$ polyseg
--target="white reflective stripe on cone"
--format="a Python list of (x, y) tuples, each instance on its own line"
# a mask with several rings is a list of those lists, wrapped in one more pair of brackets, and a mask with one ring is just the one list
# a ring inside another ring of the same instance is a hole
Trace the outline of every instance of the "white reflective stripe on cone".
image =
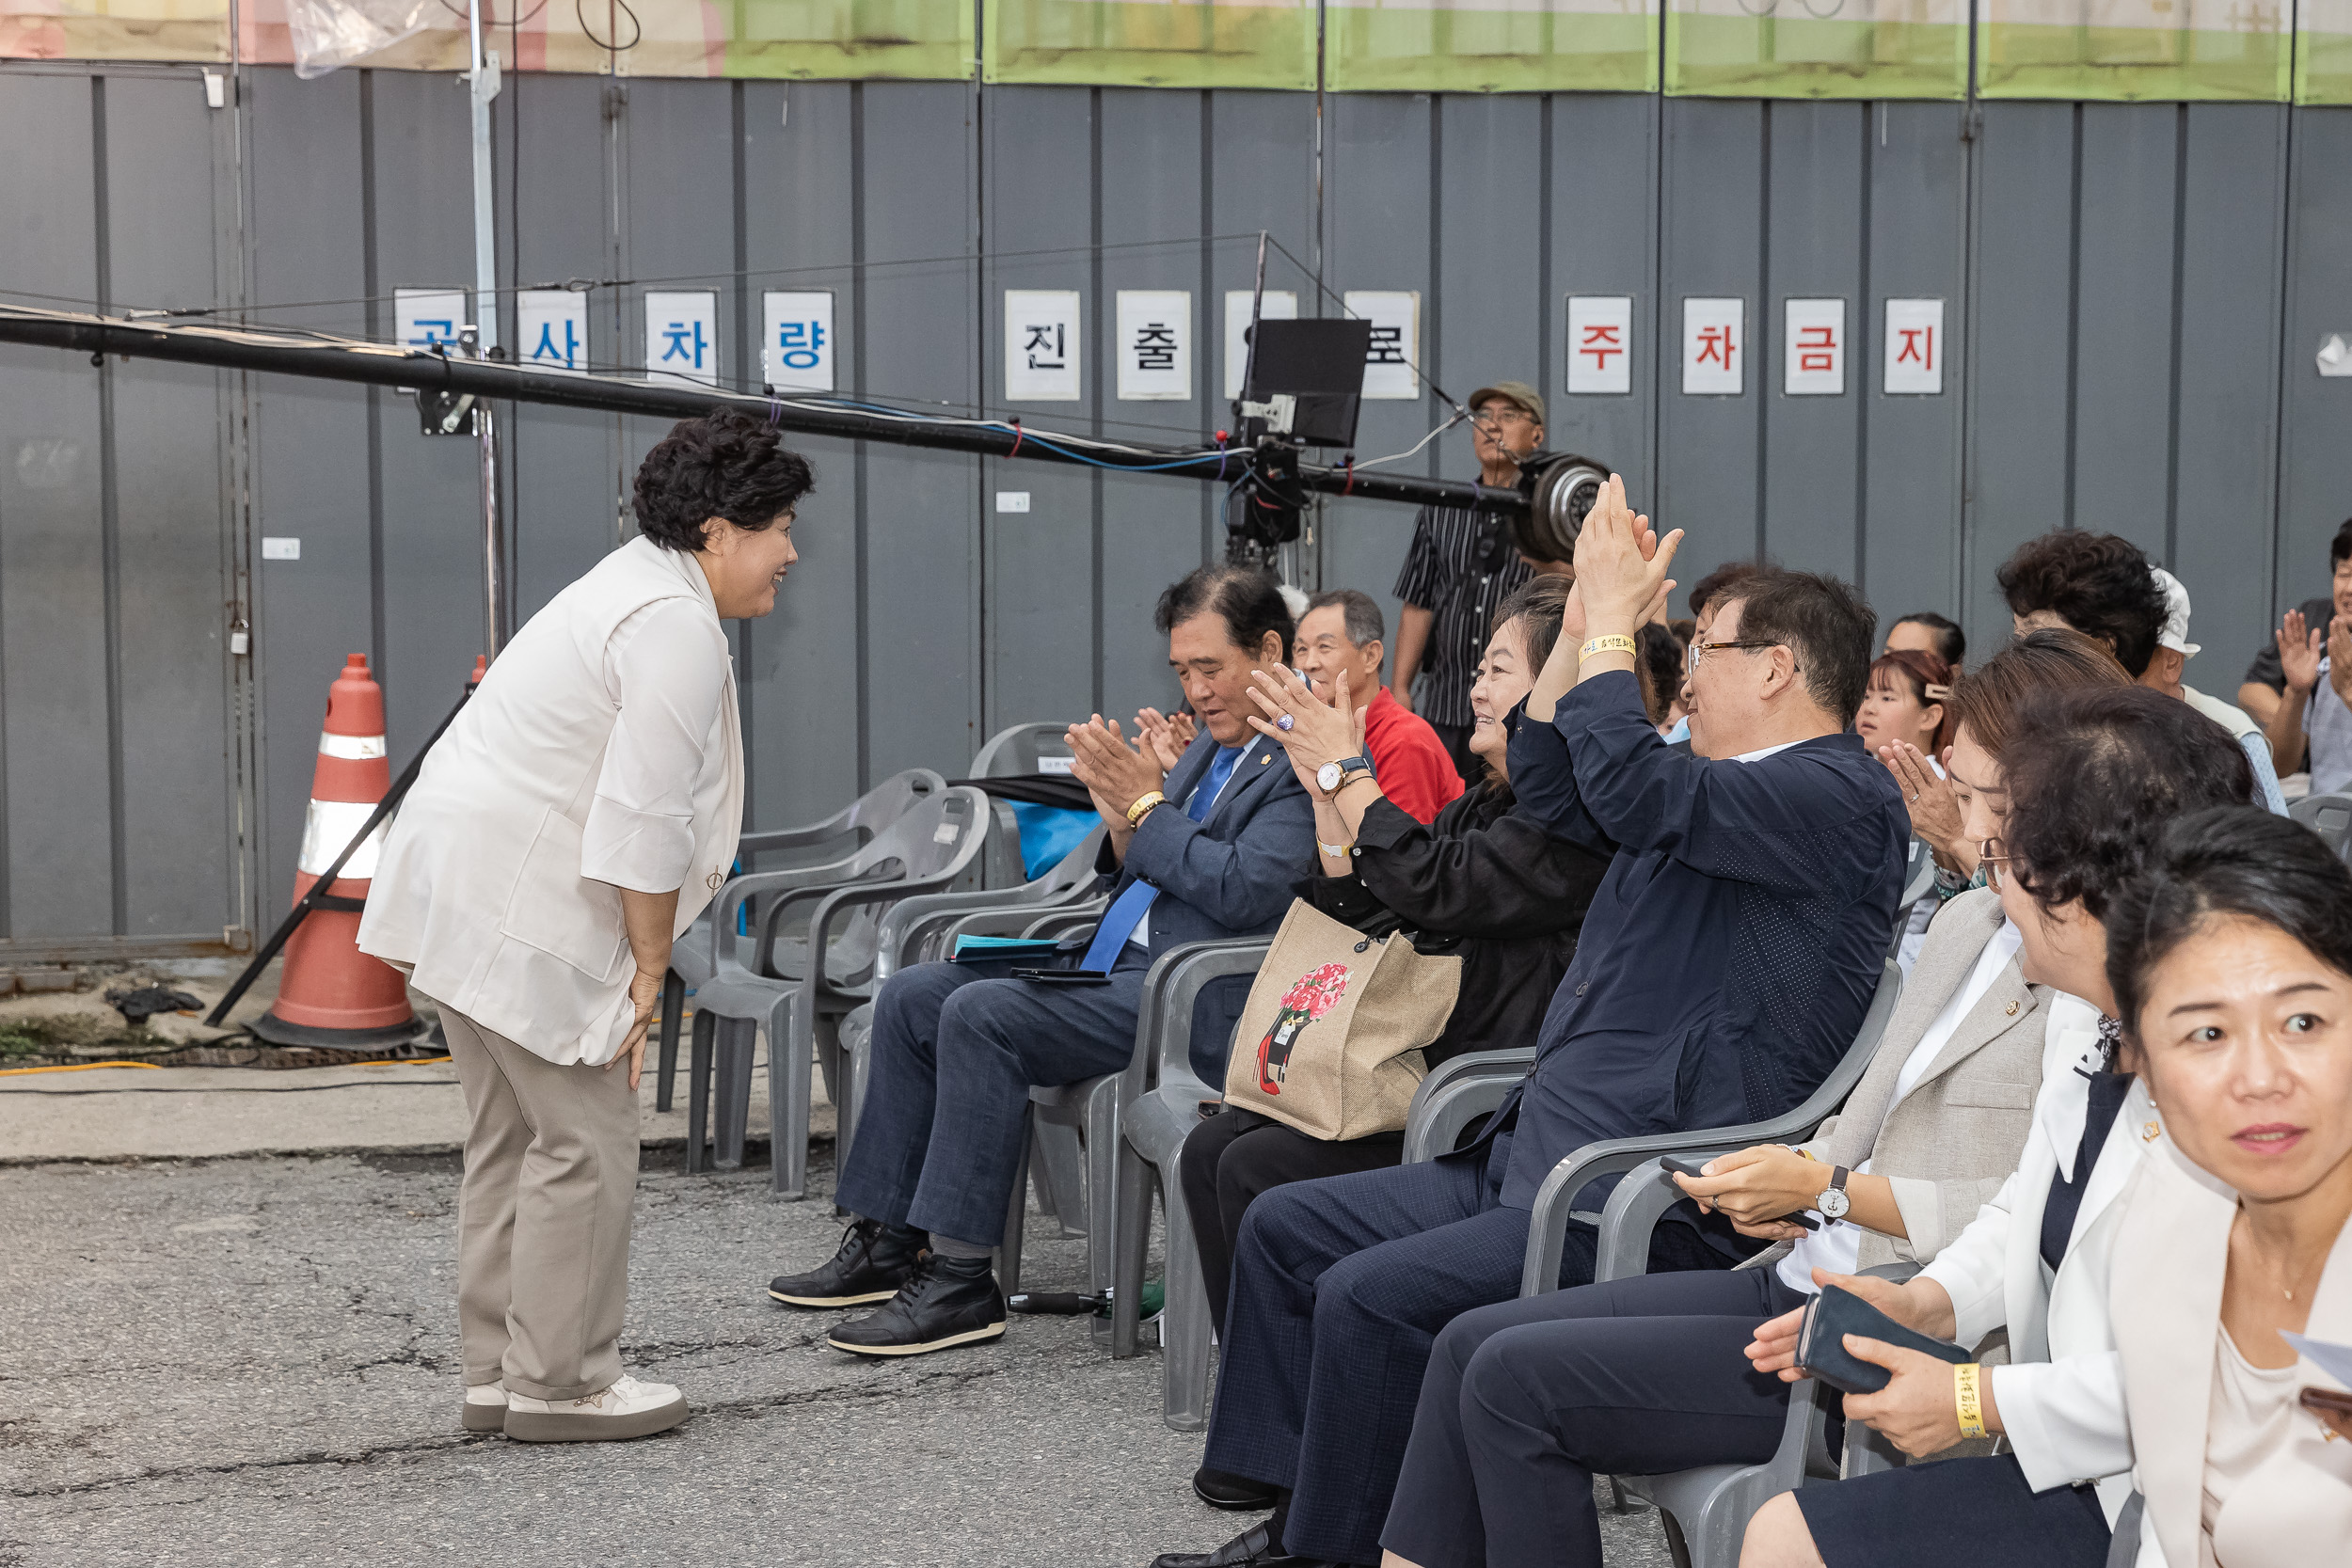
[(318, 750), (319, 754), (340, 759), (363, 760), (381, 758), (387, 756), (386, 740), (383, 736), (353, 736), (322, 732)]
[[(324, 874), (376, 808), (374, 803), (310, 800), (298, 863), (299, 871), (315, 876)], [(381, 823), (346, 863), (338, 879), (371, 879), (379, 858), (387, 826)]]

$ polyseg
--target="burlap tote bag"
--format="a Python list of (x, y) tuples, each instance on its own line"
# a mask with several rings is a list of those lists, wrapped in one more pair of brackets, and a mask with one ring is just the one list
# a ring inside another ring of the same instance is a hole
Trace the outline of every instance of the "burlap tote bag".
[(1375, 940), (1327, 916), (1302, 900), (1293, 903), (1251, 990), (1229, 1060), (1226, 1103), (1269, 1117), (1320, 1140), (1343, 1140), (1404, 1129), (1412, 1097), (1426, 1070), (1421, 1052), (1439, 1036), (1454, 1007), (1460, 984), (1460, 958), (1420, 955), (1404, 935)]

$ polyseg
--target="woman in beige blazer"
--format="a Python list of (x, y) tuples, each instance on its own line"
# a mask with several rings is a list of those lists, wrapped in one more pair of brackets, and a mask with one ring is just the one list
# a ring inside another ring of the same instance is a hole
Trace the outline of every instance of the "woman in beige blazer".
[[(2039, 1086), (2053, 1058), (2044, 1031), (2057, 993), (2028, 983), (2020, 968), (2020, 935), (1992, 890), (1959, 895), (1936, 916), (1870, 1065), (1841, 1112), (1801, 1148), (1758, 1145), (1708, 1162), (1704, 1178), (1676, 1178), (1701, 1204), (1722, 1211), (1742, 1233), (1778, 1243), (1738, 1269), (1644, 1275), (1476, 1309), (1440, 1333), (1422, 1384), (1407, 1454), (1382, 1536), (1385, 1568), (1454, 1568), (1480, 1562), (1597, 1568), (1602, 1557), (1591, 1477), (1762, 1461), (1777, 1447), (1786, 1420), (1786, 1385), (1752, 1375), (1744, 1352), (1758, 1321), (1801, 1307), (1820, 1275), (1934, 1257), (2000, 1187), (2026, 1144)], [(2015, 706), (2030, 693), (2127, 685), (2120, 665), (2072, 632), (2036, 634), (1961, 681), (1952, 698), (1959, 719), (1950, 771), (1976, 840), (1997, 840), (2008, 829), (2002, 760)]]
[(2134, 1451), (2133, 1481), (2145, 1501), (2137, 1568), (2291, 1568), (2352, 1560), (2352, 1442), (2299, 1401), (2303, 1388), (2347, 1389), (2296, 1340), (2352, 1347), (2352, 872), (2308, 830), (2258, 810), (2215, 811), (2178, 823), (2149, 874), (2110, 914), (2109, 971), (2127, 1028), (2127, 1058), (2142, 1076), (2162, 1125), (2127, 1194), (2108, 1291)]
[(666, 1430), (687, 1415), (678, 1389), (625, 1376), (619, 1358), (639, 1139), (637, 1089), (644, 1040), (675, 941), (706, 906), (733, 863), (742, 812), (742, 761), (734, 677), (722, 619), (766, 616), (793, 560), (792, 509), (813, 483), (808, 465), (755, 420), (723, 409), (679, 424), (647, 454), (634, 483), (640, 533), (557, 595), (516, 635), (427, 759), (390, 829), (361, 924), (359, 946), (401, 969), (437, 1004), (470, 1118), (460, 1202), (459, 1314), (466, 1385), (462, 1426), (532, 1441), (605, 1440)]

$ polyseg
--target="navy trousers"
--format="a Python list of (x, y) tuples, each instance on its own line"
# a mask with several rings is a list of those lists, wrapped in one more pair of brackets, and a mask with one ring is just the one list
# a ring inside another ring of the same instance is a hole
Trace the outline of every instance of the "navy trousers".
[[(1262, 1195), (1248, 1208), (1238, 1237), (1205, 1464), (1293, 1492), (1281, 1542), (1289, 1554), (1351, 1564), (1375, 1564), (1435, 1336), (1460, 1313), (1516, 1296), (1531, 1215), (1498, 1204), (1507, 1141), (1496, 1148), (1392, 1168), (1286, 1185)], [(1653, 1269), (1724, 1268), (1729, 1261), (1685, 1226), (1661, 1225)], [(1591, 1279), (1597, 1238), (1591, 1226), (1570, 1222), (1561, 1278), (1575, 1285)]]
[(1132, 1057), (1147, 956), (1131, 944), (1104, 986), (1055, 986), (992, 976), (978, 966), (943, 962), (917, 966), (890, 976), (875, 1002), (869, 1086), (836, 1194), (837, 1205), (862, 1217), (912, 1226), (978, 1247), (1000, 1243), (1019, 1158), (1029, 1086), (1069, 1084), (1123, 1069)]
[(1482, 1307), (1456, 1318), (1437, 1338), (1381, 1544), (1422, 1568), (1600, 1568), (1603, 1558), (1592, 1491), (1595, 1474), (1656, 1474), (1712, 1464), (1759, 1463), (1774, 1453), (1784, 1430), (1789, 1386), (1754, 1370), (1742, 1352), (1759, 1323), (1801, 1305), (1805, 1298), (1762, 1268), (1706, 1273), (1654, 1274)]

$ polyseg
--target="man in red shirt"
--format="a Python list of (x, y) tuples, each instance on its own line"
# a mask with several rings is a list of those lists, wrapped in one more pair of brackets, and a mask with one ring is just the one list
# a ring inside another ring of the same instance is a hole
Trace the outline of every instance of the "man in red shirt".
[(1344, 672), (1352, 697), (1364, 713), (1366, 748), (1381, 789), (1391, 801), (1424, 824), (1465, 790), (1448, 750), (1429, 724), (1398, 703), (1381, 680), (1385, 626), (1379, 607), (1369, 595), (1352, 589), (1312, 596), (1296, 627), (1293, 662), (1319, 694), (1330, 693)]

